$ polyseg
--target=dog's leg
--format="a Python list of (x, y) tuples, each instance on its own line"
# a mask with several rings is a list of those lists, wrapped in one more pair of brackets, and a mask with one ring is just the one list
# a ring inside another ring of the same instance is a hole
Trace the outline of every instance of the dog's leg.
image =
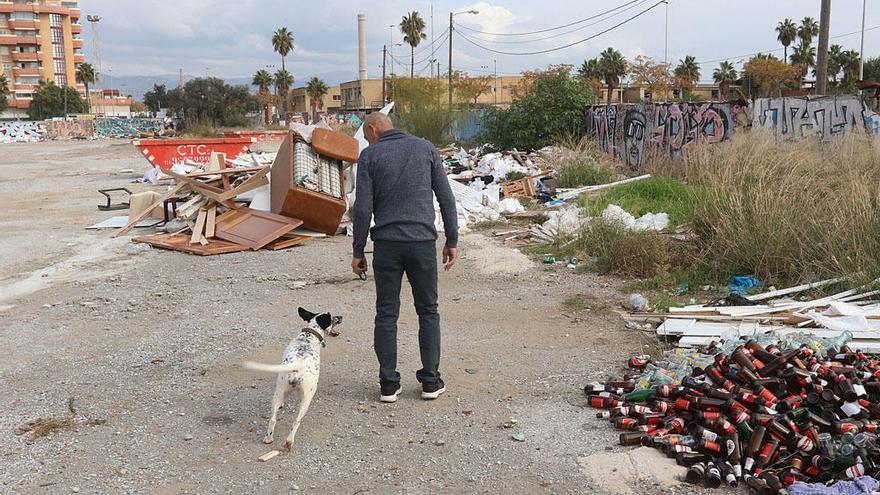
[(302, 383), (298, 389), (300, 397), (297, 414), (291, 430), (285, 442), (285, 447), (289, 450), (291, 450), (293, 445), (295, 436), (303, 418), (307, 412), (316, 391), (317, 383)]
[(277, 415), (278, 411), (283, 405), (286, 398), (290, 391), (290, 384), (280, 376), (279, 376), (277, 380), (275, 391), (273, 395), (271, 416), (269, 420), (267, 433), (263, 440), (264, 443), (269, 444), (273, 444), (273, 435), (277, 420)]

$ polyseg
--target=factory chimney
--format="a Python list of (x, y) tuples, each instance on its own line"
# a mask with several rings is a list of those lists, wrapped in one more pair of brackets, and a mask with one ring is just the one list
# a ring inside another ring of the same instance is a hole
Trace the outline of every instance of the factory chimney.
[(359, 59), (359, 75), (358, 77), (360, 81), (365, 81), (367, 78), (367, 58), (366, 43), (365, 20), (365, 14), (358, 14), (358, 37)]

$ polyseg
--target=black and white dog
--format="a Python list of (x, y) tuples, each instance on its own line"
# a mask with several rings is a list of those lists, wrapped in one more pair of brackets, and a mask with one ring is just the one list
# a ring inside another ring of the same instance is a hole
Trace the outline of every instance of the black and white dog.
[(303, 418), (307, 412), (317, 388), (319, 379), (321, 350), (327, 337), (340, 335), (334, 328), (342, 322), (342, 316), (333, 316), (329, 313), (314, 314), (299, 307), (298, 313), (308, 324), (297, 337), (290, 342), (284, 352), (282, 363), (278, 365), (270, 365), (252, 362), (243, 363), (246, 368), (263, 372), (278, 373), (272, 404), (271, 416), (269, 420), (268, 430), (263, 442), (269, 444), (273, 443), (273, 436), (278, 411), (283, 405), (286, 398), (292, 391), (296, 391), (299, 397), (297, 414), (284, 446), (289, 450), (292, 448), (295, 436)]

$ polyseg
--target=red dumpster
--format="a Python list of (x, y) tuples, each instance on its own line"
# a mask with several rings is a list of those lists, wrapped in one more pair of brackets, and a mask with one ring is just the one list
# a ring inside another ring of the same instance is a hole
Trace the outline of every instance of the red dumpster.
[(251, 137), (256, 139), (256, 142), (277, 141), (283, 141), (287, 135), (287, 131), (281, 130), (268, 130), (264, 131), (224, 131), (224, 136), (228, 138), (238, 137), (249, 138)]
[(153, 166), (167, 169), (176, 164), (183, 164), (188, 160), (199, 164), (208, 162), (212, 152), (225, 153), (231, 159), (248, 150), (249, 145), (257, 141), (252, 137), (226, 137), (224, 138), (189, 139), (148, 139), (136, 140), (132, 143), (139, 148), (142, 153)]

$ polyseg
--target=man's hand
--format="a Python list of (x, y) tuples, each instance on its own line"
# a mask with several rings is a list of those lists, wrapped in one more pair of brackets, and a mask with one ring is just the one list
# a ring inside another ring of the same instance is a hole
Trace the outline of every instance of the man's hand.
[(351, 262), (352, 272), (358, 275), (366, 274), (368, 270), (368, 266), (366, 258), (361, 258), (353, 257)]
[(442, 259), (445, 271), (449, 271), (453, 266), (459, 257), (459, 252), (458, 248), (444, 247), (442, 253)]

